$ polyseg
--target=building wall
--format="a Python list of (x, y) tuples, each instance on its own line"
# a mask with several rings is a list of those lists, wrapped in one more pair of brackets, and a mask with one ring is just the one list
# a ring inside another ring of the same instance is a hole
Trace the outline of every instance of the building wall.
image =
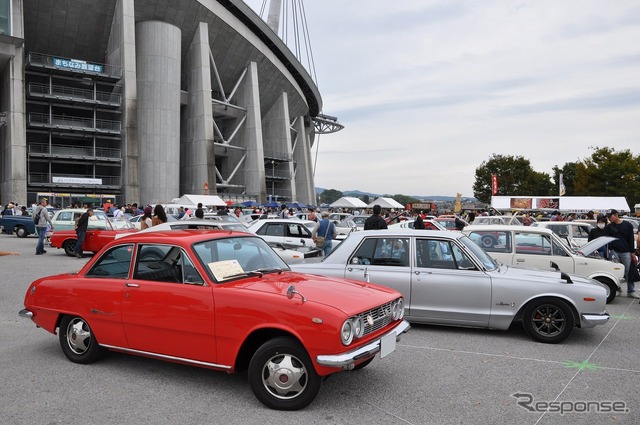
[[(127, 0), (79, 0), (75, 2), (27, 2), (24, 9), (14, 8), (25, 20), (25, 44), (20, 57), (27, 51), (120, 67), (121, 79), (112, 81), (123, 100), (117, 111), (107, 111), (111, 115), (118, 114), (122, 129), (115, 140), (121, 153), (120, 163), (112, 168), (122, 175), (110, 180), (119, 184), (107, 191), (104, 186), (78, 183), (37, 185), (26, 183), (28, 150), (26, 115), (24, 82), (25, 64), (14, 61), (13, 73), (1, 70), (2, 103), (15, 105), (15, 131), (0, 130), (3, 161), (0, 171), (0, 198), (26, 203), (34, 199), (36, 192), (51, 191), (85, 195), (113, 193), (118, 203), (168, 201), (185, 191), (245, 197), (264, 202), (272, 195), (266, 170), (274, 157), (284, 160), (289, 171), (288, 181), (278, 181), (280, 189), (290, 186), (281, 199), (314, 204), (314, 194), (307, 188), (298, 188), (299, 182), (309, 187), (309, 178), (295, 179), (302, 164), (307, 176), (311, 165), (300, 161), (310, 161), (307, 148), (294, 153), (289, 126), (295, 116), (304, 124), (304, 116), (322, 108), (319, 94), (302, 66), (260, 19), (242, 1), (189, 0)], [(272, 144), (274, 149), (267, 157), (263, 135), (272, 131), (264, 127), (283, 129), (277, 137), (285, 142)], [(43, 25), (44, 21), (65, 13), (65, 24)], [(89, 166), (105, 168), (98, 158), (87, 158)], [(304, 137), (297, 142), (310, 144), (312, 138)], [(313, 131), (313, 124), (298, 130)], [(54, 66), (47, 72), (58, 73)], [(217, 135), (213, 120), (219, 128)]]

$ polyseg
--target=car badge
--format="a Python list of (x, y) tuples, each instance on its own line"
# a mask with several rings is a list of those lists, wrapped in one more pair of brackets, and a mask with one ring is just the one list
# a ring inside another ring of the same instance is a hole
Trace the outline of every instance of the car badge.
[(374, 321), (372, 316), (369, 314), (368, 316), (367, 314), (366, 320), (369, 325), (369, 326), (373, 326), (374, 325)]

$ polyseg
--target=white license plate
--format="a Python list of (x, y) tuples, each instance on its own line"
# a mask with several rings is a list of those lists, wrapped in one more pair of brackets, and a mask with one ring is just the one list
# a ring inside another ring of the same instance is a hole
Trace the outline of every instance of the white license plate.
[(380, 349), (380, 357), (383, 358), (394, 351), (395, 351), (396, 347), (396, 336), (395, 332), (393, 332), (381, 338), (380, 343), (381, 344)]

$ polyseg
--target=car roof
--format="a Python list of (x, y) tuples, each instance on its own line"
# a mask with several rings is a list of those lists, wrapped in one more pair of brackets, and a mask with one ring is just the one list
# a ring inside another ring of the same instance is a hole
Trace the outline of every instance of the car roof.
[(125, 237), (114, 239), (121, 243), (169, 243), (181, 245), (190, 245), (190, 244), (213, 239), (222, 239), (228, 237), (249, 237), (260, 238), (252, 233), (240, 231), (210, 229), (175, 229), (171, 230), (166, 230), (150, 232), (135, 232), (130, 234)]
[(509, 225), (503, 224), (489, 224), (487, 225), (471, 225), (467, 226), (462, 230), (463, 232), (480, 231), (486, 232), (487, 231), (516, 231), (532, 233), (533, 232), (538, 233), (542, 233), (553, 234), (552, 230), (544, 227), (538, 226)]

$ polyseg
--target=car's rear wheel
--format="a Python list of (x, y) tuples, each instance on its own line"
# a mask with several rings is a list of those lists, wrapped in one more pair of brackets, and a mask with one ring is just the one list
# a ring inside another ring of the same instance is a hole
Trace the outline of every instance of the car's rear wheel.
[(610, 279), (609, 279), (602, 277), (595, 277), (594, 279), (598, 281), (604, 285), (607, 291), (607, 297), (606, 302), (607, 304), (611, 302), (616, 296), (618, 288), (616, 284)]
[(29, 233), (25, 226), (17, 226), (15, 229), (16, 236), (20, 238), (25, 238), (27, 237)]
[(481, 239), (481, 244), (483, 248), (490, 248), (494, 247), (497, 243), (498, 242), (496, 238), (492, 235), (483, 235)]
[(526, 331), (534, 340), (545, 343), (557, 343), (562, 341), (568, 337), (572, 332), (575, 324), (575, 319), (572, 310), (564, 301), (550, 298), (545, 298), (533, 301), (525, 308), (523, 319), (523, 325)]
[(59, 329), (59, 339), (62, 350), (66, 357), (71, 361), (75, 363), (88, 364), (98, 359), (102, 354), (104, 349), (100, 347), (89, 325), (83, 318), (76, 316), (64, 316), (61, 321)]
[(319, 392), (322, 381), (316, 372), (309, 356), (305, 349), (296, 341), (288, 337), (279, 337), (268, 341), (257, 349), (250, 362), (248, 372), (250, 386), (257, 399), (269, 408), (280, 410), (298, 410), (305, 407), (313, 401)]
[(75, 254), (75, 246), (77, 242), (76, 240), (71, 239), (69, 240), (64, 241), (63, 246), (64, 252), (65, 250), (66, 255), (70, 256), (74, 256)]

